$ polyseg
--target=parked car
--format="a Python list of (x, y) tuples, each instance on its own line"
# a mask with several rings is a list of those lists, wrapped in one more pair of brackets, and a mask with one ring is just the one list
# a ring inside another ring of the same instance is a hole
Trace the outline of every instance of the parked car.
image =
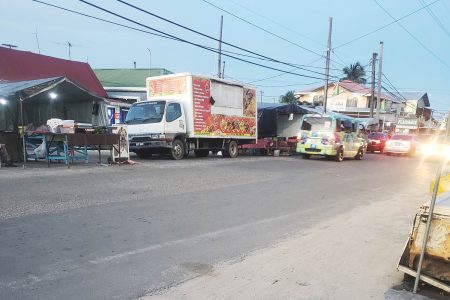
[(416, 143), (415, 139), (413, 135), (403, 134), (396, 134), (391, 137), (391, 139), (387, 141), (385, 145), (384, 152), (388, 155), (395, 154), (399, 154), (414, 155), (416, 150)]
[(302, 119), (300, 127), (302, 129), (298, 135), (298, 140), (296, 152), (301, 154), (303, 158), (308, 159), (313, 155), (317, 155), (332, 158), (337, 162), (341, 162), (346, 158), (353, 158), (357, 160), (363, 160), (367, 147), (365, 140), (362, 136), (365, 130), (358, 120), (347, 116), (332, 113), (327, 115), (319, 114), (305, 114)]
[(376, 132), (368, 134), (368, 138), (367, 151), (370, 152), (374, 153), (376, 151), (380, 151), (378, 152), (383, 153), (385, 146), (386, 141), (389, 140), (388, 134), (383, 132)]

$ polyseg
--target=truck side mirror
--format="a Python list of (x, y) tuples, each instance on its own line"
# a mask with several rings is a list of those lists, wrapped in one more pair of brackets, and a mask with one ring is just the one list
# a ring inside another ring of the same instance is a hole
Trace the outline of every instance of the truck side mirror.
[(215, 101), (216, 102), (212, 96), (210, 96), (210, 104), (213, 105), (214, 105)]

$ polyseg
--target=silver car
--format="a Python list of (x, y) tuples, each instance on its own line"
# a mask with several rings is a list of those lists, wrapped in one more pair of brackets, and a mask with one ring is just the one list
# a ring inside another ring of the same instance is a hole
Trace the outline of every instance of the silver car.
[(416, 143), (415, 139), (413, 135), (401, 134), (395, 134), (387, 141), (385, 145), (384, 152), (388, 155), (395, 154), (399, 154), (414, 155), (416, 150)]

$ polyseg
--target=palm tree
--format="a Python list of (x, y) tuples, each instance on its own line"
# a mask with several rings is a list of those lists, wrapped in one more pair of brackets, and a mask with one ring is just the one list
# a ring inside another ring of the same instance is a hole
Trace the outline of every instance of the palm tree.
[(295, 96), (295, 91), (291, 90), (293, 91), (289, 91), (284, 95), (280, 96), (279, 102), (282, 103), (297, 103), (298, 101)]
[(365, 79), (366, 73), (363, 66), (358, 62), (354, 63), (356, 64), (350, 64), (350, 66), (348, 67), (343, 68), (343, 72), (346, 76), (340, 79), (342, 80), (350, 80), (354, 82), (359, 83), (365, 84), (367, 80)]

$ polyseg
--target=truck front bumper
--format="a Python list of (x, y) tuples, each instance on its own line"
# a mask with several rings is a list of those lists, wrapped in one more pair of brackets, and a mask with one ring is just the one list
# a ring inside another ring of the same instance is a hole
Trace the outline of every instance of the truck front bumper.
[(134, 152), (136, 151), (150, 149), (167, 148), (171, 148), (172, 146), (172, 141), (156, 140), (155, 141), (135, 142), (131, 141), (129, 145), (130, 151)]

